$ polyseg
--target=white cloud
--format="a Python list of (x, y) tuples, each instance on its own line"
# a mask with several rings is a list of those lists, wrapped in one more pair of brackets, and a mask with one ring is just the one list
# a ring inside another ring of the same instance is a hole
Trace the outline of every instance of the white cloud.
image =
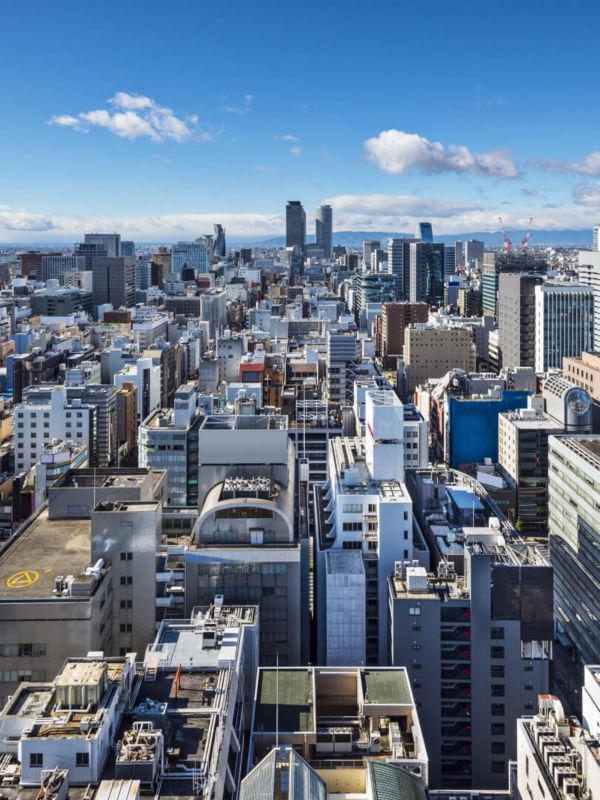
[(119, 137), (133, 141), (143, 137), (159, 143), (169, 140), (179, 142), (189, 140), (206, 141), (212, 138), (198, 127), (198, 115), (192, 115), (184, 119), (179, 117), (168, 107), (159, 105), (155, 100), (146, 96), (117, 91), (108, 101), (110, 107), (81, 112), (76, 115), (54, 115), (48, 120), (48, 124), (69, 127), (79, 132), (88, 132), (94, 127), (104, 128)]
[(240, 115), (246, 115), (251, 110), (254, 99), (254, 95), (250, 94), (245, 94), (242, 99), (240, 104), (236, 105), (228, 105), (222, 104), (219, 109), (221, 112)]
[(589, 207), (596, 208), (600, 208), (600, 183), (595, 183), (593, 184), (578, 184), (574, 186), (572, 192), (574, 201), (578, 204)]
[(289, 151), (291, 155), (295, 157), (299, 157), (301, 156), (303, 151), (301, 147), (297, 145), (291, 146)]
[(292, 134), (287, 133), (280, 135), (275, 135), (273, 140), (296, 143), (301, 142), (300, 138)]
[(600, 176), (600, 151), (594, 151), (583, 158), (579, 160), (568, 162), (557, 159), (544, 160), (536, 159), (530, 161), (529, 163), (536, 167), (548, 172), (555, 173), (573, 173), (595, 177)]
[(394, 174), (403, 174), (412, 170), (416, 170), (424, 174), (434, 174), (446, 172), (462, 173), (502, 178), (513, 178), (518, 176), (519, 170), (515, 162), (506, 152), (498, 150), (485, 153), (474, 153), (467, 146), (450, 145), (446, 146), (438, 142), (433, 142), (415, 133), (410, 133), (394, 129), (383, 131), (377, 136), (366, 140), (364, 147), (368, 158), (382, 170)]

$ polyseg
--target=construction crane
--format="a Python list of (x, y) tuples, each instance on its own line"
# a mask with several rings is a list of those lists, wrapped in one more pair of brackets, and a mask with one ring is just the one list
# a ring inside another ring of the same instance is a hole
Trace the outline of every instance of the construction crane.
[(527, 251), (529, 246), (529, 242), (531, 238), (532, 234), (532, 228), (533, 218), (531, 217), (528, 224), (528, 228), (524, 236), (521, 241), (521, 250)]
[(506, 252), (511, 252), (513, 248), (512, 241), (508, 236), (504, 226), (503, 219), (500, 215), (498, 218), (501, 226), (502, 235), (503, 239), (503, 250)]

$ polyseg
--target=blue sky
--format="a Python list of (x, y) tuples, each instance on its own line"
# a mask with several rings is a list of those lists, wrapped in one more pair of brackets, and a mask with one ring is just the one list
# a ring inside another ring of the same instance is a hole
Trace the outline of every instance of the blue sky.
[(600, 6), (591, 0), (507, 2), (373, 0), (366, 2), (239, 0), (104, 1), (36, 0), (3, 6), (0, 81), (0, 241), (68, 241), (89, 227), (116, 227), (137, 240), (177, 239), (203, 233), (213, 221), (223, 221), (231, 235), (280, 234), (286, 199), (302, 199), (309, 213), (324, 199), (334, 204), (336, 229), (410, 230), (418, 218), (431, 218), (439, 233), (496, 228), (499, 213), (510, 227), (523, 227), (532, 215), (538, 228), (588, 227), (600, 218), (600, 158), (597, 54)]

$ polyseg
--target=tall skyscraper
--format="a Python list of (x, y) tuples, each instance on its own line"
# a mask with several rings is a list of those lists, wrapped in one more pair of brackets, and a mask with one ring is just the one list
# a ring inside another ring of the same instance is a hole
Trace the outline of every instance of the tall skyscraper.
[[(600, 573), (597, 554), (600, 549), (600, 534), (598, 530), (598, 508), (600, 504), (600, 438), (596, 436), (565, 436), (549, 438), (549, 536), (550, 558), (555, 573), (555, 614), (558, 626), (566, 630), (585, 663), (597, 664), (600, 659), (600, 595), (598, 588)], [(582, 401), (575, 397), (569, 403), (575, 410), (581, 408)], [(581, 397), (585, 403), (585, 392)]]
[(464, 265), (471, 268), (481, 267), (483, 263), (484, 251), (484, 242), (479, 240), (470, 240), (464, 243)]
[(93, 298), (94, 307), (111, 303), (114, 309), (118, 309), (122, 307), (128, 308), (134, 305), (135, 299), (135, 259), (131, 257), (99, 257), (94, 259), (92, 264)]
[(107, 252), (106, 255), (111, 258), (121, 257), (121, 238), (120, 234), (114, 233), (110, 234), (96, 233), (86, 233), (84, 236), (84, 243), (97, 245), (106, 247)]
[(387, 270), (396, 276), (397, 296), (398, 300), (408, 300), (410, 293), (410, 245), (419, 240), (408, 238), (393, 238), (388, 240), (388, 255)]
[(300, 201), (288, 201), (286, 208), (286, 247), (299, 247), (303, 252), (306, 242), (306, 213)]
[(172, 271), (179, 274), (185, 269), (193, 269), (199, 274), (208, 274), (208, 249), (206, 243), (199, 241), (193, 242), (178, 242), (172, 249)]
[(410, 302), (425, 302), (430, 305), (444, 305), (444, 272), (445, 246), (440, 243), (433, 243), (417, 242), (410, 245), (410, 281), (409, 298)]
[(120, 244), (120, 255), (125, 256), (130, 256), (135, 257), (135, 242), (130, 240), (122, 240)]
[(593, 231), (592, 250), (596, 252), (600, 252), (600, 224), (593, 227)]
[(217, 259), (225, 258), (226, 254), (226, 247), (225, 230), (221, 224), (214, 224), (214, 243), (213, 254)]
[(316, 243), (324, 252), (325, 258), (331, 258), (332, 250), (332, 230), (333, 226), (332, 215), (332, 207), (329, 205), (321, 205), (316, 209), (315, 218)]
[(552, 368), (562, 369), (564, 357), (578, 356), (583, 352), (593, 350), (594, 322), (594, 295), (591, 287), (573, 283), (546, 283), (535, 287), (535, 322), (536, 326), (535, 347), (535, 372), (545, 372)]
[(364, 240), (363, 243), (363, 266), (364, 270), (368, 272), (371, 268), (371, 257), (372, 253), (381, 248), (381, 240)]
[(502, 354), (502, 363), (504, 367), (513, 368), (521, 366), (535, 367), (535, 337), (536, 333), (535, 314), (535, 287), (543, 283), (542, 275), (518, 273), (502, 273), (499, 277), (498, 302), (497, 307), (499, 344)]
[(418, 223), (416, 230), (416, 238), (425, 243), (433, 243), (433, 233), (432, 224), (429, 222), (423, 221)]

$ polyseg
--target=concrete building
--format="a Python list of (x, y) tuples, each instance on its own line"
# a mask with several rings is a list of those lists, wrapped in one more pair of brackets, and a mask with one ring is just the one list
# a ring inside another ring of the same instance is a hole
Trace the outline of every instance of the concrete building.
[[(279, 758), (287, 748), (293, 748), (303, 761), (318, 774), (310, 786), (322, 791), (322, 781), (326, 784), (328, 794), (308, 793), (289, 795), (297, 798), (350, 797), (363, 798), (412, 797), (416, 800), (425, 800), (425, 790), (428, 780), (429, 760), (409, 682), (405, 668), (375, 669), (351, 667), (300, 667), (274, 669), (260, 668), (257, 680), (248, 761), (249, 774), (242, 785), (242, 800), (260, 798), (281, 798), (281, 794), (270, 793), (260, 780), (273, 772), (262, 760), (280, 746)], [(394, 769), (421, 788), (422, 794), (404, 793), (407, 788), (397, 776)], [(382, 792), (386, 782), (383, 774), (379, 783), (369, 771), (379, 767), (388, 779), (386, 793), (373, 793), (373, 783)], [(264, 795), (258, 792), (259, 786), (267, 790)]]
[(165, 470), (167, 475), (167, 504), (178, 506), (198, 506), (198, 430), (203, 418), (198, 403), (197, 387), (192, 383), (179, 387), (175, 394), (174, 408), (154, 411), (141, 424), (139, 430), (139, 467)]
[(92, 293), (74, 288), (52, 289), (46, 288), (41, 293), (32, 295), (31, 300), (31, 310), (33, 315), (62, 317), (71, 315), (81, 311), (91, 315), (93, 311), (93, 300)]
[(306, 242), (306, 213), (300, 201), (288, 201), (286, 208), (286, 247), (297, 247), (301, 254), (305, 246)]
[(543, 283), (542, 275), (518, 273), (501, 273), (499, 277), (497, 311), (499, 344), (502, 354), (502, 365), (509, 368), (521, 366), (535, 367), (536, 308), (535, 301), (535, 287)]
[(209, 256), (207, 247), (205, 243), (201, 241), (196, 241), (192, 242), (179, 242), (173, 246), (171, 256), (171, 272), (181, 275), (183, 270), (192, 270), (198, 274), (207, 274), (209, 271)]
[(545, 256), (528, 250), (521, 250), (517, 251), (497, 251), (484, 253), (482, 272), (482, 297), (483, 315), (497, 317), (497, 310), (499, 278), (501, 273), (532, 273), (544, 275), (547, 270), (547, 261)]
[(93, 303), (95, 311), (99, 306), (110, 304), (114, 309), (133, 307), (135, 300), (135, 258), (129, 257), (108, 257), (95, 257), (92, 262), (93, 288)]
[(414, 323), (427, 323), (429, 311), (427, 303), (391, 302), (383, 304), (382, 312), (377, 329), (377, 349), (379, 356), (383, 359), (393, 360), (402, 355), (404, 347), (404, 334), (407, 326)]
[(363, 269), (368, 272), (372, 269), (372, 254), (381, 249), (381, 240), (366, 240), (362, 242), (363, 264)]
[(111, 234), (93, 233), (84, 234), (84, 244), (89, 245), (94, 245), (100, 248), (106, 248), (106, 256), (110, 258), (117, 258), (124, 254), (121, 253), (121, 239), (120, 234), (115, 233)]
[(200, 299), (201, 302), (200, 315), (201, 320), (209, 322), (209, 333), (210, 339), (216, 339), (224, 329), (227, 323), (227, 293), (222, 289), (209, 289), (201, 294)]
[(121, 389), (126, 384), (132, 383), (136, 388), (136, 396), (138, 421), (142, 422), (154, 411), (161, 407), (161, 367), (153, 363), (153, 358), (139, 358), (131, 363), (127, 363), (114, 375), (114, 384), (117, 389)]
[(360, 345), (355, 332), (343, 329), (328, 328), (326, 338), (327, 345), (326, 354), (326, 385), (325, 392), (327, 401), (331, 405), (351, 405), (353, 400), (353, 388), (356, 371), (356, 367), (360, 357)]
[(85, 259), (78, 256), (70, 256), (42, 255), (42, 272), (41, 277), (44, 282), (52, 280), (58, 280), (61, 286), (77, 286), (78, 277), (78, 273), (84, 270), (85, 266)]
[(479, 240), (469, 240), (464, 242), (464, 266), (470, 269), (481, 269), (484, 258), (484, 242)]
[[(83, 406), (93, 406), (97, 408), (97, 422), (94, 432), (94, 436), (88, 440), (90, 466), (106, 467), (116, 461), (118, 448), (117, 443), (116, 402), (117, 388), (102, 384), (85, 384), (66, 387), (67, 409), (74, 410), (73, 406), (77, 403)], [(28, 406), (32, 404), (50, 404), (55, 385), (42, 384), (26, 387), (24, 394), (24, 401)], [(77, 425), (78, 420), (76, 410), (75, 415), (71, 414), (71, 431), (80, 430)], [(49, 418), (42, 417), (42, 426), (49, 422)], [(42, 427), (41, 432), (51, 429)], [(67, 432), (66, 419), (65, 420), (65, 433)]]
[(594, 324), (594, 295), (592, 289), (581, 284), (557, 283), (546, 283), (535, 287), (535, 312), (536, 324), (535, 367), (537, 372), (546, 372), (549, 368), (561, 369), (564, 357), (578, 356), (584, 351), (593, 350)]
[(594, 296), (594, 348), (600, 349), (600, 252), (596, 247), (591, 251), (579, 251), (578, 264), (578, 279), (581, 284), (588, 286), (593, 290)]
[[(413, 560), (412, 502), (404, 485), (404, 422), (402, 405), (392, 390), (371, 389), (366, 392), (365, 409), (365, 439), (340, 437), (329, 440), (328, 482), (317, 493), (317, 529), (315, 563), (317, 579), (317, 652), (320, 663), (336, 664), (351, 663), (386, 664), (388, 659), (387, 642), (388, 620), (387, 578), (396, 560)], [(356, 591), (351, 607), (347, 602), (345, 616), (339, 613), (339, 599), (344, 581)], [(365, 632), (362, 640), (357, 638), (358, 632)]]
[(600, 669), (596, 666), (586, 666), (582, 695), (583, 705), (583, 725), (575, 718), (567, 716), (558, 697), (551, 695), (539, 695), (536, 714), (524, 716), (518, 721), (517, 734), (517, 744), (516, 785), (512, 788), (522, 797), (528, 797), (532, 800), (544, 800), (549, 797), (558, 800), (575, 797), (589, 799), (595, 797), (600, 789), (600, 758), (598, 750), (598, 733), (600, 729), (599, 693), (600, 683)]
[(118, 463), (121, 464), (123, 460), (130, 456), (136, 451), (138, 435), (136, 388), (135, 384), (131, 383), (124, 383), (118, 391), (116, 401), (117, 438), (118, 456)]
[(414, 391), (415, 387), (431, 378), (440, 378), (453, 368), (459, 368), (469, 372), (476, 371), (476, 355), (472, 329), (465, 327), (443, 326), (416, 323), (408, 326), (405, 331), (404, 353), (409, 391)]
[(600, 574), (595, 554), (600, 546), (600, 535), (597, 522), (600, 503), (600, 438), (593, 436), (564, 436), (549, 438), (549, 497), (548, 516), (550, 557), (555, 573), (555, 613), (558, 626), (567, 633), (584, 663), (600, 663), (600, 593), (598, 589)]
[(199, 473), (198, 489), (200, 513), (185, 555), (185, 612), (188, 617), (192, 608), (210, 603), (215, 594), (223, 594), (226, 603), (252, 602), (260, 605), (261, 623), (261, 662), (268, 664), (298, 664), (302, 657), (302, 632), (307, 623), (303, 609), (307, 599), (303, 582), (308, 576), (308, 564), (302, 565), (301, 546), (295, 527), (295, 452), (288, 437), (287, 418), (280, 416), (235, 416), (222, 414), (205, 416), (198, 433)]
[(563, 373), (569, 381), (587, 391), (592, 400), (593, 432), (600, 433), (600, 354), (596, 352), (582, 352), (581, 355), (563, 359)]
[(85, 444), (98, 435), (98, 414), (96, 406), (84, 404), (77, 400), (69, 403), (67, 399), (67, 391), (65, 387), (56, 386), (51, 389), (49, 403), (35, 403), (25, 402), (16, 405), (14, 409), (15, 424), (13, 435), (15, 470), (26, 471), (39, 462), (47, 447), (56, 441), (65, 440), (78, 444)]
[(481, 526), (478, 510), (472, 511), (476, 527), (454, 526), (440, 541), (449, 556), (438, 561), (436, 573), (399, 563), (389, 581), (390, 625), (390, 657), (393, 664), (406, 666), (419, 711), (430, 758), (430, 785), (435, 788), (462, 790), (480, 787), (497, 790), (506, 787), (508, 779), (508, 761), (516, 755), (516, 719), (532, 710), (536, 694), (548, 690), (553, 635), (552, 596), (552, 569), (535, 549), (518, 540), (510, 541), (501, 534), (499, 520), (490, 520), (491, 527)]
[(316, 208), (315, 217), (315, 223), (316, 243), (317, 247), (322, 249), (325, 258), (330, 260), (332, 253), (333, 221), (333, 214), (331, 205), (322, 205)]

